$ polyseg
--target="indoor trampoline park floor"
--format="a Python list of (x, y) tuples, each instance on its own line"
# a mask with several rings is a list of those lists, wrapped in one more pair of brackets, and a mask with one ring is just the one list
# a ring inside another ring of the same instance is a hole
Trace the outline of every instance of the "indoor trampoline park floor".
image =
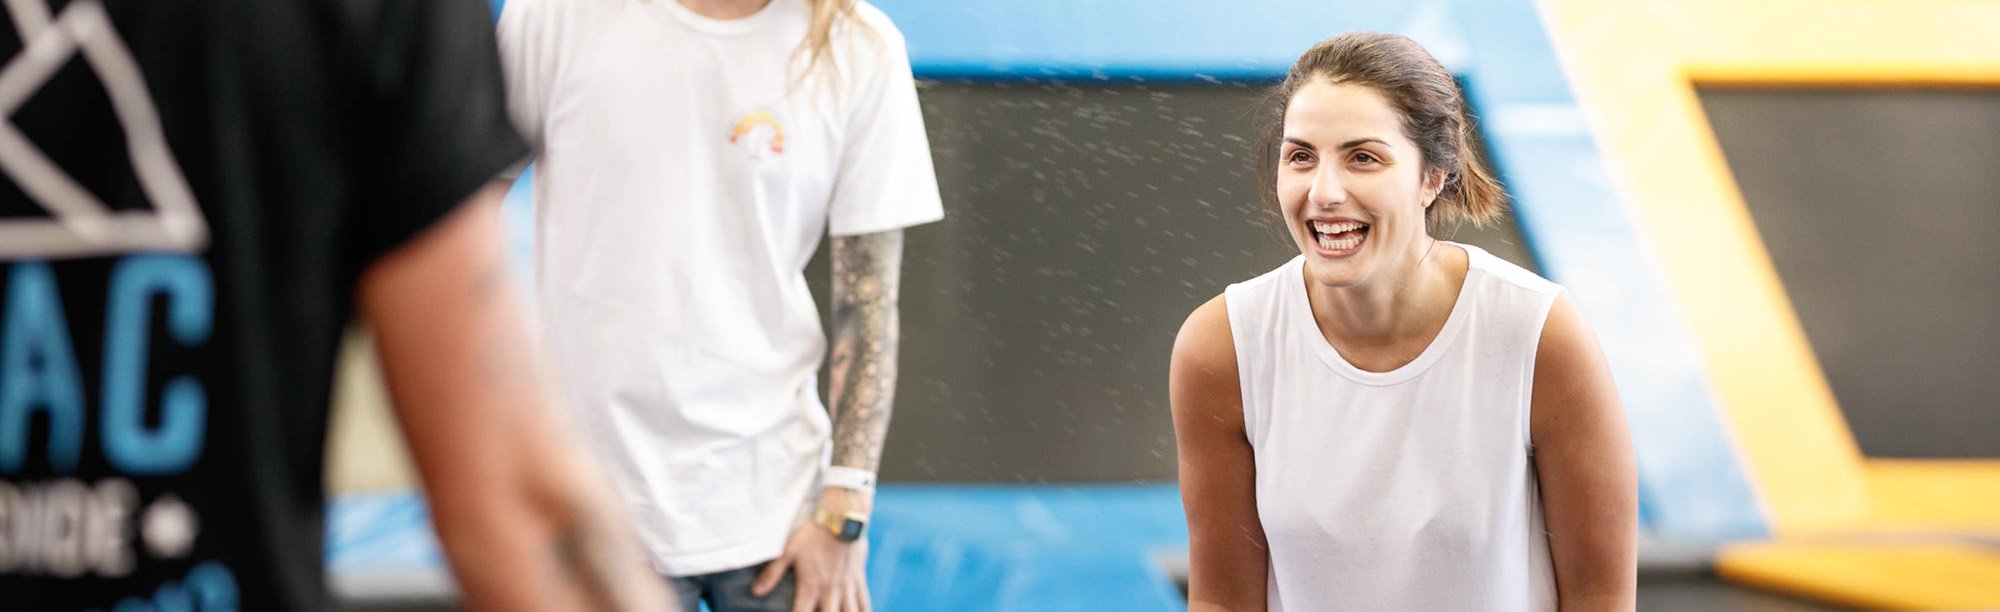
[[(884, 485), (878, 494), (876, 526), (870, 534), (869, 578), (876, 609), (891, 611), (1184, 611), (1185, 533), (1178, 494), (1173, 484), (1091, 485), (915, 485)], [(329, 514), (329, 568), (334, 589), (357, 612), (395, 612), (453, 610), (447, 576), (420, 499), (407, 493), (349, 495), (332, 504)], [(1638, 610), (1670, 612), (1799, 612), (1840, 610), (1722, 582), (1692, 559), (1704, 556), (1691, 549), (1642, 540)]]

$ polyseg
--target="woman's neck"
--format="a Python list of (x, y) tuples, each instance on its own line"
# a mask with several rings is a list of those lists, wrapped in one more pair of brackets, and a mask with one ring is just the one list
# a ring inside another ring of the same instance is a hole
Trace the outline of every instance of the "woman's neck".
[(1308, 282), (1307, 289), (1317, 325), (1328, 339), (1357, 347), (1390, 347), (1413, 342), (1427, 345), (1449, 316), (1463, 282), (1468, 257), (1462, 249), (1451, 247), (1436, 239), (1427, 239), (1424, 245), (1392, 259), (1365, 284), (1349, 287), (1316, 286)]

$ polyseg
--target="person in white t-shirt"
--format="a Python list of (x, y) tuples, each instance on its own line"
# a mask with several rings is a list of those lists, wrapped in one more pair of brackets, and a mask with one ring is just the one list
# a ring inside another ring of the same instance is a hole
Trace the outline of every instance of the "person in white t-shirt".
[[(688, 606), (700, 599), (714, 609), (867, 610), (865, 527), (895, 386), (902, 229), (943, 217), (905, 42), (883, 12), (857, 0), (508, 0), (499, 22), (499, 39), (516, 120), (537, 148), (535, 278), (545, 343), (591, 445), (605, 462), (655, 564)], [(817, 396), (816, 376), (828, 346), (802, 272), (823, 235), (832, 235), (831, 419)]]
[(1176, 340), (1170, 367), (1170, 394), (1179, 450), (1180, 482), (1190, 534), (1189, 610), (1631, 610), (1635, 606), (1637, 501), (1634, 459), (1613, 380), (1589, 324), (1561, 287), (1472, 246), (1433, 239), (1430, 232), (1442, 223), (1498, 220), (1505, 195), (1478, 163), (1460, 93), (1449, 73), (1419, 45), (1405, 37), (1359, 31), (1323, 41), (1301, 56), (1266, 104), (1273, 112), (1261, 146), (1260, 191), (1284, 221), (1301, 254), (1268, 274), (1235, 285), (1191, 314)]

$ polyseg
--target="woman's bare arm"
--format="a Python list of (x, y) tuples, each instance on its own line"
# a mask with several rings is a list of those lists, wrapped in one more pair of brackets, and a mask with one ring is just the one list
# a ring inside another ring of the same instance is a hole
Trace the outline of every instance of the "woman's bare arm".
[(1534, 374), (1531, 425), (1535, 459), (1561, 609), (1567, 611), (1631, 611), (1636, 605), (1637, 478), (1632, 447), (1620, 401), (1600, 346), (1582, 313), (1566, 295), (1556, 300), (1541, 335)]
[(1256, 510), (1254, 458), (1245, 432), (1235, 352), (1224, 298), (1218, 296), (1191, 313), (1176, 339), (1170, 367), (1170, 395), (1179, 456), (1179, 481), (1190, 535), (1189, 606), (1190, 612), (1261, 611), (1266, 607), (1268, 564), (1267, 542)]

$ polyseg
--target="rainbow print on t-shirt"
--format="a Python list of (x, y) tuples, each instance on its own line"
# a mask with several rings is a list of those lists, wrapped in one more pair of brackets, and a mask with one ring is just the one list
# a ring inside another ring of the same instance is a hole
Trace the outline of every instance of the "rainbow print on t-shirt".
[(733, 144), (743, 137), (753, 135), (759, 126), (768, 126), (770, 135), (769, 150), (775, 154), (782, 154), (784, 150), (784, 133), (781, 124), (773, 114), (764, 110), (755, 110), (744, 115), (736, 121), (731, 131), (728, 142)]

